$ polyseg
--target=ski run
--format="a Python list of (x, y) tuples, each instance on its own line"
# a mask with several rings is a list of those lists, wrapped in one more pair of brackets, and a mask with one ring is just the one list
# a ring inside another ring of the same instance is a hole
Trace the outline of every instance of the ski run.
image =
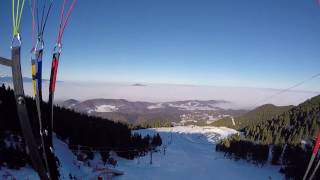
[[(162, 179), (178, 180), (182, 179), (187, 180), (192, 180), (196, 179), (207, 180), (213, 179), (218, 180), (232, 179), (239, 180), (256, 179), (254, 180), (264, 179), (268, 180), (273, 179), (283, 179), (283, 177), (279, 172), (279, 166), (266, 165), (263, 167), (259, 167), (244, 161), (236, 161), (225, 158), (223, 153), (215, 152), (215, 143), (220, 139), (238, 132), (234, 130), (222, 127), (177, 126), (178, 127), (167, 128), (147, 129), (134, 131), (133, 133), (139, 133), (143, 135), (159, 133), (163, 142), (162, 146), (158, 148), (158, 151), (152, 153), (152, 165), (151, 163), (151, 154), (132, 160), (127, 160), (116, 156), (116, 153), (110, 153), (119, 162), (115, 168), (125, 175), (113, 177), (114, 180), (164, 180)], [(114, 168), (109, 165), (105, 166), (101, 159), (100, 153), (95, 153), (94, 159), (87, 162), (78, 161), (76, 157), (64, 142), (54, 136), (54, 146), (61, 165), (60, 169), (61, 179), (70, 179), (70, 175), (79, 179), (95, 179), (100, 175), (98, 169), (108, 169), (113, 170)], [(2, 167), (0, 170), (0, 179), (12, 179), (13, 177), (17, 179), (39, 179), (37, 173), (29, 167), (25, 167), (18, 170), (7, 169)]]

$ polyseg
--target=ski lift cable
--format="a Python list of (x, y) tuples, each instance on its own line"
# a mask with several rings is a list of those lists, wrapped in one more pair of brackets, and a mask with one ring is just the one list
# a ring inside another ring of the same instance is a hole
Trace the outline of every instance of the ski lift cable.
[(260, 103), (258, 102), (262, 103), (265, 103), (266, 101), (271, 99), (274, 98), (274, 97), (284, 93), (302, 85), (309, 81), (310, 81), (318, 77), (320, 77), (320, 73), (316, 73), (318, 74), (315, 74), (308, 78), (302, 81), (295, 84), (294, 85), (282, 90), (280, 90), (277, 92), (267, 97), (256, 103), (255, 103), (254, 107), (255, 107)]
[[(139, 152), (147, 149), (141, 148), (129, 147), (125, 148), (115, 147), (108, 146), (100, 147), (89, 146), (79, 145), (68, 145), (69, 149), (72, 150), (88, 151), (92, 150), (95, 151), (107, 152), (107, 151), (124, 152)], [(6, 134), (8, 132), (3, 131), (1, 132), (0, 130), (0, 133)], [(24, 144), (21, 142), (16, 142), (17, 144), (22, 145)], [(18, 137), (22, 139), (20, 140), (25, 140), (25, 138), (23, 137)], [(87, 148), (85, 149), (80, 149), (82, 148)], [(16, 133), (18, 133), (17, 131)], [(89, 148), (90, 150), (88, 150)]]
[(77, 145), (67, 145), (70, 147), (83, 148), (87, 148), (91, 149), (89, 148), (98, 149), (109, 149), (113, 150), (111, 149), (117, 150), (115, 149), (120, 150), (143, 150), (143, 148), (129, 147), (120, 147), (104, 146), (93, 146)]
[[(68, 144), (67, 143), (68, 147), (75, 148), (85, 148), (92, 149), (90, 148), (97, 149), (106, 149), (123, 150), (142, 150), (145, 148), (139, 148), (131, 146), (129, 147), (120, 147), (104, 146), (91, 146), (75, 144)], [(10, 132), (18, 134), (21, 132), (17, 131), (0, 131), (0, 135), (1, 133), (4, 134), (8, 134), (6, 133)], [(25, 139), (24, 137), (20, 137), (21, 139)]]
[(113, 147), (101, 149), (100, 148), (88, 147), (86, 148), (88, 149), (80, 149), (84, 147), (83, 146), (77, 147), (73, 147), (75, 146), (71, 147), (70, 146), (70, 150), (78, 151), (89, 152), (93, 152), (91, 151), (98, 152), (108, 152), (112, 151), (117, 152), (140, 152), (148, 150), (147, 149), (139, 148), (131, 149), (111, 148)]
[(111, 151), (119, 153), (128, 152), (141, 152), (138, 150), (112, 150), (114, 149), (108, 150), (100, 150), (94, 149), (90, 150), (86, 150), (72, 149), (73, 148), (69, 149), (73, 151), (79, 151), (77, 150), (84, 152), (100, 152), (107, 153)]
[[(128, 147), (121, 147), (103, 146), (94, 146), (76, 145), (68, 145), (68, 147), (72, 150), (79, 150), (84, 151), (88, 151), (90, 150), (82, 149), (81, 148), (93, 149), (95, 151), (100, 151), (104, 152), (108, 151), (123, 152), (139, 152), (141, 150), (145, 150), (144, 148)], [(7, 134), (8, 132), (4, 131), (0, 131), (0, 133)], [(9, 132), (19, 133), (18, 131), (11, 131)], [(18, 137), (20, 138), (24, 140), (26, 139), (23, 137)]]
[(83, 149), (72, 147), (74, 148), (69, 148), (72, 150), (88, 151), (107, 152), (111, 151), (120, 152), (139, 152), (147, 149), (123, 149), (111, 148), (107, 149), (106, 147), (106, 149), (92, 148)]

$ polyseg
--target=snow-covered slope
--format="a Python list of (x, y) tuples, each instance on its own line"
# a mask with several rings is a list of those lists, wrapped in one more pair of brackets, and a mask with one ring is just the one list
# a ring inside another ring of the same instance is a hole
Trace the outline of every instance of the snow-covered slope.
[(170, 180), (193, 180), (197, 179), (202, 180), (247, 180), (251, 179), (258, 180), (268, 180), (270, 177), (273, 180), (283, 179), (283, 176), (278, 172), (279, 167), (267, 165), (261, 168), (244, 161), (237, 161), (225, 159), (223, 153), (219, 153), (215, 152), (215, 142), (219, 139), (237, 132), (227, 128), (206, 127), (188, 126), (179, 126), (181, 127), (152, 129), (143, 130), (137, 131), (143, 134), (149, 134), (160, 133), (163, 143), (167, 145), (165, 155), (161, 147), (159, 153), (153, 153), (153, 161), (151, 166), (150, 163), (150, 155), (132, 161), (121, 159), (119, 161), (119, 169), (124, 171), (125, 175), (114, 178), (116, 180), (161, 180), (165, 179)]
[[(68, 147), (65, 143), (55, 137), (54, 138), (54, 144), (56, 156), (58, 157), (60, 163), (60, 167), (59, 171), (61, 176), (60, 179), (63, 180), (70, 180), (70, 175), (79, 179), (88, 179), (94, 172), (94, 168), (98, 167), (98, 164), (101, 168), (103, 165), (101, 158), (98, 153), (95, 153), (95, 159), (90, 162), (90, 167), (86, 164), (80, 161), (78, 161), (76, 157)], [(40, 178), (35, 171), (30, 167), (25, 167), (18, 170), (14, 170), (1, 167), (0, 170), (0, 179), (6, 179), (10, 180), (14, 178), (18, 180), (37, 180)]]
[[(283, 179), (282, 175), (278, 172), (279, 167), (268, 165), (261, 168), (244, 161), (237, 161), (225, 159), (223, 153), (219, 153), (215, 151), (215, 142), (220, 139), (235, 133), (236, 131), (228, 128), (187, 126), (180, 126), (171, 128), (162, 128), (141, 130), (135, 131), (143, 135), (159, 133), (163, 141), (163, 146), (157, 149), (160, 151), (152, 153), (152, 164), (150, 164), (150, 154), (134, 160), (128, 160), (114, 156), (118, 161), (118, 165), (116, 169), (124, 171), (124, 175), (112, 178), (116, 180), (181, 180), (179, 179), (190, 180), (198, 179), (201, 180), (209, 180), (213, 179), (218, 180), (242, 180), (253, 179), (258, 180), (279, 179)], [(90, 161), (91, 167), (87, 166), (87, 163), (83, 163), (77, 160), (66, 144), (54, 137), (54, 144), (61, 166), (60, 171), (61, 175), (61, 179), (69, 179), (70, 174), (80, 179), (89, 179), (95, 176), (94, 168), (104, 166), (98, 153), (95, 153), (95, 159)], [(17, 170), (11, 170), (4, 168), (0, 169), (0, 179), (11, 179), (10, 174), (17, 179), (39, 179), (35, 171), (28, 167)]]
[(96, 107), (95, 111), (98, 112), (113, 112), (118, 110), (119, 109), (115, 106), (111, 105), (99, 105), (101, 106), (96, 106)]

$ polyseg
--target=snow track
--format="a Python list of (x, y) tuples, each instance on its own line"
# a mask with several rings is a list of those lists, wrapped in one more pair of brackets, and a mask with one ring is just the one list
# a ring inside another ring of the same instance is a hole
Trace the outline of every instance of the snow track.
[[(149, 165), (150, 155), (140, 158), (139, 161), (133, 160), (118, 159), (119, 161), (119, 169), (124, 171), (125, 175), (113, 179), (118, 180), (161, 180), (165, 179), (170, 180), (178, 180), (182, 179), (187, 180), (192, 180), (196, 179), (203, 180), (246, 180), (250, 179), (259, 180), (269, 180), (269, 176), (273, 180), (283, 179), (283, 176), (278, 172), (279, 167), (267, 165), (261, 168), (244, 161), (237, 161), (225, 159), (223, 153), (219, 153), (215, 151), (215, 142), (220, 139), (235, 133), (236, 131), (226, 128), (207, 127), (187, 126), (180, 126), (178, 127), (141, 130), (137, 131), (144, 135), (158, 133), (162, 136), (163, 144), (168, 145), (164, 156), (163, 148), (159, 148), (160, 152), (156, 153), (153, 153), (153, 164)], [(168, 143), (171, 139), (172, 135), (172, 144)]]
[[(114, 156), (118, 161), (117, 169), (124, 172), (123, 176), (114, 177), (113, 180), (181, 180), (193, 180), (197, 179), (202, 180), (246, 180), (250, 179), (259, 180), (279, 180), (284, 178), (279, 172), (279, 167), (275, 166), (267, 165), (261, 168), (244, 161), (237, 161), (225, 159), (223, 153), (219, 153), (215, 151), (215, 143), (220, 139), (238, 132), (227, 128), (208, 127), (186, 126), (179, 127), (138, 130), (137, 132), (143, 135), (159, 133), (163, 141), (163, 145), (166, 145), (166, 150), (164, 154), (164, 146), (158, 148), (158, 152), (153, 153), (153, 157), (152, 166), (150, 163), (150, 154), (133, 160), (128, 160)], [(89, 161), (92, 167), (90, 167), (85, 163), (78, 161), (66, 144), (54, 137), (54, 146), (61, 165), (60, 170), (62, 180), (69, 179), (70, 174), (80, 179), (88, 179), (96, 174), (94, 168), (103, 166), (100, 155), (95, 152), (95, 158)], [(35, 180), (39, 179), (35, 171), (28, 167), (17, 170), (11, 170), (4, 168), (0, 169), (0, 179), (11, 179), (10, 174), (17, 179), (30, 179)]]

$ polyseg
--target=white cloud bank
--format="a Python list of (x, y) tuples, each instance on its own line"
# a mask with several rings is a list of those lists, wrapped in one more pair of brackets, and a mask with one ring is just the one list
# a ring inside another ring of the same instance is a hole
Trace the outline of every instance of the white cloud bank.
[[(132, 86), (132, 84), (118, 83), (95, 83), (73, 82), (57, 82), (56, 89), (55, 99), (60, 101), (72, 98), (79, 100), (83, 100), (96, 98), (117, 99), (125, 99), (131, 101), (165, 102), (169, 101), (186, 100), (224, 100), (232, 102), (232, 105), (228, 104), (226, 108), (251, 108), (256, 105), (260, 105), (270, 103), (277, 105), (296, 105), (304, 101), (309, 98), (320, 94), (319, 92), (301, 91), (297, 91), (291, 90), (276, 96), (274, 98), (264, 101), (267, 98), (280, 91), (276, 89), (249, 88), (241, 87), (226, 87), (204, 86), (179, 85), (161, 84), (149, 84), (145, 86)], [(26, 94), (31, 95), (32, 93), (31, 83), (27, 82), (25, 85)], [(44, 82), (43, 93), (46, 100), (48, 96), (48, 82)]]

